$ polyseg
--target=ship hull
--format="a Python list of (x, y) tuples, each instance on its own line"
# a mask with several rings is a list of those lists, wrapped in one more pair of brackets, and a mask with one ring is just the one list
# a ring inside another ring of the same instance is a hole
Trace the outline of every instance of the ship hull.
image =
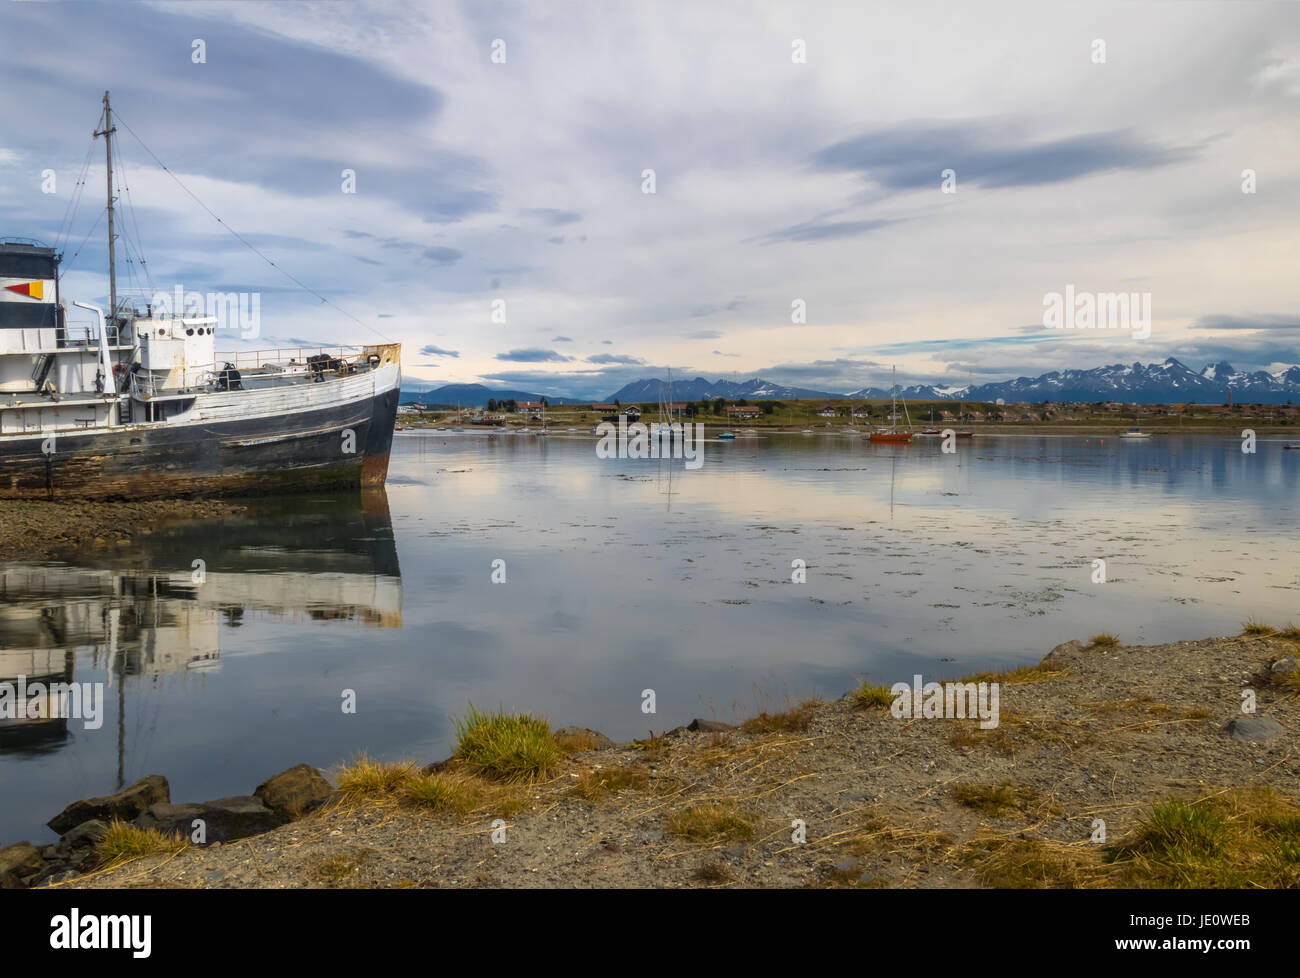
[(381, 485), (385, 482), (400, 388), (396, 385), (344, 403), (323, 404), (255, 416), (203, 420), (181, 424), (164, 423), (131, 425), (81, 432), (59, 431), (51, 446), (42, 436), (0, 439), (0, 499), (130, 499), (282, 493)]

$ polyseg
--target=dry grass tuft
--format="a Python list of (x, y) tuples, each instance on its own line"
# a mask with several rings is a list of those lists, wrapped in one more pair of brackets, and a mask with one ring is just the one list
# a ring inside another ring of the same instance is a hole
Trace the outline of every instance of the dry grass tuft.
[(824, 704), (818, 700), (808, 700), (796, 707), (781, 713), (771, 714), (762, 711), (756, 717), (745, 720), (741, 725), (742, 732), (749, 733), (799, 732), (809, 729), (815, 710)]
[(179, 833), (165, 833), (155, 828), (143, 829), (114, 818), (110, 823), (107, 833), (95, 846), (95, 853), (101, 863), (109, 864), (155, 854), (176, 852), (188, 847), (188, 841)]
[(340, 793), (345, 801), (359, 801), (366, 798), (380, 798), (391, 797), (401, 792), (415, 775), (416, 766), (414, 761), (400, 761), (394, 762), (378, 761), (364, 753), (340, 768), (337, 779)]
[(700, 803), (669, 815), (667, 827), (671, 833), (696, 842), (711, 843), (722, 841), (742, 841), (752, 839), (755, 833), (756, 818), (729, 802)]
[(590, 801), (595, 801), (603, 797), (625, 790), (643, 790), (649, 783), (649, 772), (639, 767), (602, 767), (580, 772), (571, 789), (572, 793)]

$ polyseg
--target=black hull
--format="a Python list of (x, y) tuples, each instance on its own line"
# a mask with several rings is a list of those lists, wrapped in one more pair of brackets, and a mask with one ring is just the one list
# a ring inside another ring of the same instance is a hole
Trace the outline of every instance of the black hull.
[(208, 423), (139, 425), (89, 432), (59, 431), (51, 454), (42, 454), (42, 438), (26, 438), (10, 443), (0, 442), (0, 499), (118, 499), (261, 494), (382, 485), (385, 480), (399, 393), (394, 389), (362, 401), (276, 416)]

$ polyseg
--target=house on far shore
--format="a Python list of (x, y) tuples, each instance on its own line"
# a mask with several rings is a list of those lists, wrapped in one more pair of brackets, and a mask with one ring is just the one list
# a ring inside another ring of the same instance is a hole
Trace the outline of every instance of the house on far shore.
[(819, 409), (817, 413), (819, 417), (828, 418), (833, 418), (837, 416), (837, 412), (834, 405), (826, 404)]
[(745, 406), (733, 405), (727, 407), (727, 414), (729, 418), (750, 419), (755, 419), (761, 414), (761, 410), (758, 406), (747, 405)]
[(851, 413), (853, 418), (860, 419), (869, 418), (871, 415), (871, 411), (870, 407), (866, 405), (861, 405), (863, 406), (854, 407)]
[(542, 411), (542, 403), (539, 401), (516, 401), (516, 412), (523, 415), (540, 415)]

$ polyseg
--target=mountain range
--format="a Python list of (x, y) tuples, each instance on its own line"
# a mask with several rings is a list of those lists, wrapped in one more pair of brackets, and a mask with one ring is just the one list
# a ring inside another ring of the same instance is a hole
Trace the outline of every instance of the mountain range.
[[(916, 401), (934, 400), (1005, 401), (1119, 401), (1127, 403), (1223, 403), (1229, 400), (1229, 389), (1234, 403), (1283, 403), (1293, 400), (1300, 402), (1300, 366), (1293, 366), (1272, 374), (1264, 371), (1240, 372), (1224, 360), (1195, 371), (1171, 356), (1159, 364), (1113, 364), (1085, 370), (1072, 369), (978, 385), (952, 386), (917, 384), (899, 388), (899, 396)], [(865, 387), (845, 394), (784, 386), (759, 379), (736, 382), (721, 380), (712, 383), (701, 377), (672, 384), (673, 400), (692, 401), (708, 398), (869, 399), (890, 397), (889, 387)], [(650, 379), (633, 382), (611, 396), (610, 400), (645, 402), (657, 400), (662, 380)]]
[(557, 405), (590, 403), (579, 399), (559, 397), (509, 389), (491, 389), (480, 384), (451, 384), (431, 389), (427, 386), (404, 384), (401, 391), (401, 401), (406, 402), (418, 401), (430, 405), (459, 405), (467, 407), (486, 407), (489, 400), (541, 401), (544, 396), (548, 403)]
[[(1072, 369), (978, 385), (954, 386), (915, 384), (899, 388), (899, 396), (912, 401), (1044, 401), (1118, 401), (1126, 403), (1226, 403), (1231, 395), (1234, 403), (1275, 403), (1300, 402), (1300, 364), (1275, 373), (1238, 371), (1224, 360), (1196, 371), (1171, 356), (1160, 363), (1112, 364), (1085, 370)], [(672, 382), (671, 397), (673, 401), (696, 401), (721, 397), (727, 399), (874, 399), (890, 397), (889, 387), (865, 387), (845, 394), (777, 384), (760, 378), (739, 381), (696, 379)], [(479, 384), (450, 384), (430, 390), (404, 386), (401, 399), (484, 407), (490, 398), (539, 401), (544, 395), (516, 390), (494, 390)], [(604, 400), (634, 403), (654, 402), (669, 393), (666, 383), (657, 377), (630, 382)], [(545, 395), (549, 404), (585, 404), (588, 400)]]

